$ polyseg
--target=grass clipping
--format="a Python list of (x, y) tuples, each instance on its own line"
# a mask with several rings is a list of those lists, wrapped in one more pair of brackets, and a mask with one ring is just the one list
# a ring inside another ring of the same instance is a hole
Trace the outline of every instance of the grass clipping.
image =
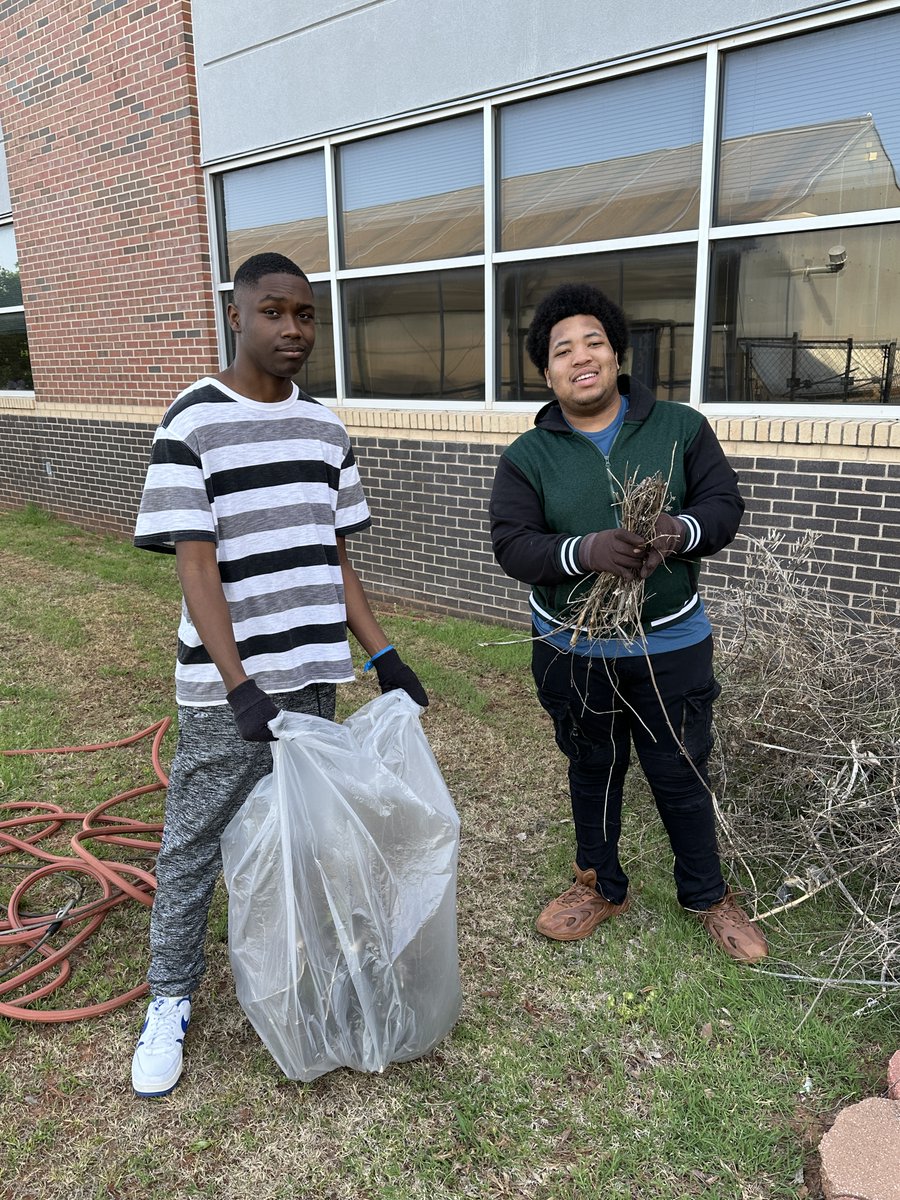
[(777, 936), (781, 954), (806, 975), (893, 987), (900, 987), (900, 631), (896, 618), (849, 608), (822, 584), (813, 538), (790, 541), (771, 534), (765, 541), (748, 540), (747, 579), (739, 585), (705, 592), (717, 630), (717, 673), (724, 687), (716, 709), (719, 761), (723, 850), (752, 882), (760, 916)]
[[(617, 638), (627, 645), (631, 644), (639, 633), (645, 581), (641, 579), (628, 580), (610, 572), (600, 572), (597, 576), (588, 594), (565, 627), (571, 630), (571, 645), (581, 638), (596, 639)], [(621, 497), (618, 502), (620, 526), (638, 535), (648, 546), (653, 537), (657, 519), (667, 506), (669, 482), (658, 472), (638, 480), (635, 474), (627, 475), (619, 486)]]

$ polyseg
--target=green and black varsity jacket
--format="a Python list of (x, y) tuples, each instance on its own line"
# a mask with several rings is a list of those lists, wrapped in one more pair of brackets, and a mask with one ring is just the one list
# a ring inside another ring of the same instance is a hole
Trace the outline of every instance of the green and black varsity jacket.
[(584, 535), (616, 526), (622, 480), (631, 475), (639, 480), (658, 472), (669, 481), (669, 512), (683, 519), (688, 531), (682, 551), (655, 571), (647, 582), (642, 617), (644, 630), (670, 625), (687, 617), (697, 608), (700, 559), (729, 545), (736, 533), (745, 507), (734, 474), (706, 418), (686, 404), (656, 400), (646, 387), (626, 376), (619, 376), (619, 392), (629, 396), (629, 408), (608, 458), (583, 434), (569, 427), (556, 400), (538, 411), (534, 428), (518, 437), (502, 455), (496, 473), (490, 505), (491, 538), (496, 558), (507, 575), (532, 585), (531, 606), (551, 622), (564, 622), (594, 581), (579, 564), (578, 547)]

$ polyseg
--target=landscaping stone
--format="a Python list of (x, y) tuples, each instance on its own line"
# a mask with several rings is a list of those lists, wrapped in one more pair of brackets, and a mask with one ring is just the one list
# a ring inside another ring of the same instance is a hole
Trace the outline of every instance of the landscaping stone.
[(850, 1106), (841, 1111), (820, 1145), (822, 1187), (825, 1200), (900, 1200), (900, 1105), (897, 1101), (871, 1098)]
[(887, 1077), (888, 1087), (888, 1094), (890, 1098), (895, 1101), (900, 1101), (900, 1049), (892, 1057), (888, 1065)]

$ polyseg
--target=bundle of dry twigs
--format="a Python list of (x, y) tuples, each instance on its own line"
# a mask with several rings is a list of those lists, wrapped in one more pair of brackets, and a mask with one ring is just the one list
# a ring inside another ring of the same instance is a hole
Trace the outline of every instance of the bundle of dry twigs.
[(818, 583), (814, 541), (791, 543), (775, 537), (751, 544), (747, 582), (705, 595), (718, 631), (718, 667), (724, 688), (715, 714), (720, 753), (720, 813), (727, 857), (737, 859), (756, 894), (758, 910), (770, 932), (780, 929), (782, 952), (802, 974), (838, 982), (853, 980), (900, 988), (900, 628), (895, 618), (850, 611)]
[[(629, 645), (640, 632), (640, 616), (644, 598), (644, 581), (640, 579), (626, 580), (612, 573), (604, 572), (598, 574), (588, 594), (564, 628), (571, 629), (572, 645), (582, 636), (592, 639), (617, 637)], [(637, 480), (636, 474), (627, 475), (621, 483), (617, 482), (621, 497), (618, 502), (620, 526), (636, 534), (649, 543), (653, 536), (656, 520), (667, 505), (668, 483), (660, 473)]]

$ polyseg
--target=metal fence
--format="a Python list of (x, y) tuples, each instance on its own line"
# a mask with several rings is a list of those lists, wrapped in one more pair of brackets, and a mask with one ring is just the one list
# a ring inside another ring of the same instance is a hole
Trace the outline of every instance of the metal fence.
[(764, 401), (775, 399), (883, 403), (900, 402), (900, 382), (895, 377), (897, 341), (841, 339), (802, 339), (795, 333), (792, 337), (750, 338), (737, 339), (743, 355), (743, 386), (745, 400)]

